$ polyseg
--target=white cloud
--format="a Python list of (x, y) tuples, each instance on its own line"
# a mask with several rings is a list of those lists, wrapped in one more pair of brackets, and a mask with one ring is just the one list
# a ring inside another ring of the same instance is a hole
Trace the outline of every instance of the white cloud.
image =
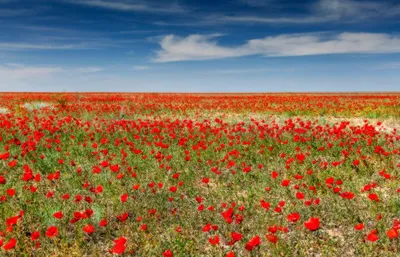
[(267, 6), (274, 2), (274, 0), (239, 0), (238, 2), (254, 7), (260, 7)]
[(133, 30), (119, 31), (114, 33), (119, 34), (143, 34), (148, 33), (161, 32), (165, 30), (161, 30), (159, 29), (157, 30)]
[(185, 38), (175, 37), (177, 36), (171, 35), (165, 36), (160, 43), (162, 50), (158, 51), (157, 54), (156, 62), (169, 62), (173, 61), (196, 60), (201, 60), (216, 59), (247, 55), (249, 55), (245, 53), (241, 53), (244, 47), (237, 47), (235, 48), (219, 46), (218, 47), (217, 42), (209, 40), (216, 37), (220, 35), (215, 34), (213, 35), (191, 35)]
[(391, 16), (399, 16), (400, 14), (400, 5), (397, 6), (389, 9), (391, 10), (388, 11), (388, 15)]
[(158, 51), (156, 58), (152, 61), (159, 62), (166, 62), (196, 60), (205, 60), (247, 56), (252, 55), (277, 56), (297, 56), (314, 55), (331, 54), (392, 53), (400, 53), (400, 37), (386, 34), (370, 33), (345, 33), (347, 32), (333, 35), (321, 34), (287, 34), (276, 36), (271, 36), (259, 39), (252, 39), (241, 45), (237, 46), (222, 46), (212, 39), (220, 35), (190, 35), (184, 38), (179, 37), (172, 35), (165, 36), (160, 42), (161, 50)]
[(83, 73), (94, 73), (99, 72), (104, 70), (104, 68), (98, 67), (84, 67), (82, 68), (78, 68), (77, 71)]
[(121, 0), (68, 0), (66, 1), (72, 4), (77, 4), (95, 7), (113, 10), (119, 11), (130, 12), (144, 12), (167, 13), (183, 13), (187, 11), (180, 6), (175, 4), (176, 5), (168, 5), (166, 6), (162, 5), (158, 5), (152, 4), (148, 2), (132, 2)]
[(0, 82), (3, 81), (23, 80), (31, 78), (42, 77), (46, 77), (56, 73), (57, 73), (65, 71), (61, 68), (57, 67), (42, 67), (26, 66), (19, 64), (9, 64), (5, 65), (0, 65)]
[(0, 65), (0, 85), (6, 85), (15, 82), (19, 81), (28, 83), (33, 80), (38, 80), (49, 79), (52, 77), (66, 76), (70, 78), (73, 73), (74, 77), (79, 76), (83, 76), (88, 73), (95, 73), (104, 70), (103, 68), (97, 67), (68, 68), (64, 68), (47, 66), (27, 66), (22, 64), (14, 63), (8, 63), (6, 64)]
[[(224, 23), (256, 23), (279, 24), (298, 24), (321, 23), (342, 21), (343, 22), (352, 22), (376, 18), (388, 18), (400, 15), (400, 4), (391, 4), (382, 1), (378, 2), (369, 1), (341, 0), (320, 0), (315, 3), (306, 7), (307, 14), (296, 16), (281, 16), (267, 15), (261, 16), (240, 14), (231, 16), (227, 15), (218, 16), (214, 15), (210, 16), (208, 23), (212, 20)], [(253, 0), (241, 0), (252, 6), (265, 6), (271, 4), (271, 1)]]
[(142, 70), (147, 70), (151, 68), (148, 66), (134, 66), (133, 69), (135, 70), (139, 70), (137, 71)]
[(385, 63), (382, 63), (375, 67), (375, 69), (383, 70), (394, 69), (400, 69), (400, 62), (389, 62)]
[(228, 75), (232, 74), (233, 75), (243, 74), (252, 73), (260, 73), (279, 72), (292, 72), (296, 70), (292, 68), (247, 68), (249, 69), (244, 68), (246, 69), (223, 69), (211, 70), (204, 72), (207, 74), (211, 74)]
[(33, 13), (29, 10), (25, 9), (0, 9), (0, 17), (11, 17), (25, 15), (31, 13)]
[(5, 65), (9, 67), (19, 68), (23, 68), (25, 66), (23, 64), (15, 63), (6, 63)]
[(241, 15), (239, 16), (223, 16), (215, 17), (214, 21), (215, 20), (225, 23), (232, 23), (230, 22), (239, 23), (260, 23), (281, 24), (301, 24), (318, 23), (322, 23), (337, 20), (338, 16), (337, 15), (313, 16), (289, 17), (265, 17), (245, 15)]
[(387, 3), (381, 2), (374, 2), (368, 1), (360, 2), (352, 0), (321, 0), (316, 3), (313, 7), (314, 12), (321, 15), (328, 14), (333, 14), (337, 15), (341, 17), (348, 17), (359, 18), (374, 15), (376, 15), (380, 13), (384, 14), (384, 12), (388, 7)]
[(80, 49), (84, 49), (93, 48), (93, 46), (89, 46), (89, 45), (84, 43), (74, 44), (42, 44), (30, 43), (8, 42), (0, 42), (0, 50), (53, 50), (67, 50)]

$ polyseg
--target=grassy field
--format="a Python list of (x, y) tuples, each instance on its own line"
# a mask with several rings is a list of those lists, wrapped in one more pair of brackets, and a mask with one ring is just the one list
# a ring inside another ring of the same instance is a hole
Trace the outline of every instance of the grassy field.
[(5, 93), (0, 95), (0, 256), (7, 256), (242, 256), (398, 256), (400, 249), (398, 234), (400, 227), (400, 94), (184, 94), (72, 93), (58, 94), (36, 93), (27, 94)]

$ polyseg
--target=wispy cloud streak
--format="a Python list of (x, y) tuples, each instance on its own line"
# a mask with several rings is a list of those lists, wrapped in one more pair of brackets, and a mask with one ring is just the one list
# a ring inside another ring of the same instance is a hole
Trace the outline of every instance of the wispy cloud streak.
[(66, 1), (72, 4), (77, 4), (95, 7), (100, 8), (126, 12), (141, 12), (164, 13), (184, 13), (188, 11), (180, 6), (175, 4), (165, 5), (151, 4), (150, 1), (143, 2), (137, 1), (105, 0), (68, 0)]
[(369, 33), (342, 33), (334, 35), (316, 34), (288, 34), (249, 40), (244, 44), (237, 46), (223, 46), (213, 39), (221, 35), (216, 34), (212, 35), (190, 35), (183, 38), (172, 35), (165, 36), (159, 43), (161, 47), (153, 61), (158, 62), (167, 62), (197, 60), (206, 60), (248, 56), (253, 55), (276, 56), (302, 56), (313, 55), (336, 54), (359, 54), (368, 53), (372, 54), (395, 53), (400, 53), (400, 37), (387, 34)]

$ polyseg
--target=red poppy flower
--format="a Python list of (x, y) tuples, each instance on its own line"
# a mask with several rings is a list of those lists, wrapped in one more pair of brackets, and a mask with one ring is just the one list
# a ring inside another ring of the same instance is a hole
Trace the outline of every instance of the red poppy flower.
[(304, 199), (305, 198), (305, 194), (301, 192), (297, 192), (296, 194), (296, 198), (300, 200)]
[(173, 257), (173, 254), (171, 250), (168, 249), (164, 251), (163, 254), (164, 257)]
[(364, 229), (364, 224), (362, 223), (360, 223), (354, 226), (355, 230), (360, 230)]
[(390, 239), (398, 238), (399, 235), (397, 230), (393, 229), (391, 229), (387, 231), (386, 234)]
[(246, 250), (251, 251), (256, 247), (259, 245), (260, 245), (261, 241), (259, 236), (255, 236), (246, 243), (245, 248)]
[(341, 194), (342, 199), (343, 198), (350, 199), (350, 200), (354, 198), (354, 193), (350, 192), (344, 192), (342, 193)]
[(299, 220), (300, 218), (300, 214), (296, 212), (292, 213), (287, 215), (287, 220), (293, 222), (295, 222)]
[(99, 222), (99, 226), (105, 227), (107, 225), (108, 221), (105, 219), (104, 219)]
[(219, 244), (220, 240), (219, 235), (218, 237), (217, 235), (213, 237), (208, 239), (209, 243), (213, 245), (215, 245)]
[(10, 188), (6, 190), (7, 194), (11, 197), (13, 197), (15, 195), (16, 191), (15, 189), (11, 188)]
[(278, 240), (278, 237), (276, 235), (272, 234), (267, 234), (266, 237), (268, 241), (274, 244), (276, 244)]
[(370, 194), (369, 194), (368, 198), (373, 201), (378, 202), (379, 202), (379, 198), (377, 194), (373, 193), (372, 193)]
[(18, 215), (17, 216), (13, 216), (13, 217), (7, 219), (6, 222), (7, 226), (11, 226), (16, 225), (18, 221), (21, 217)]
[(227, 210), (221, 213), (221, 214), (226, 222), (229, 224), (233, 222), (232, 215), (233, 217), (233, 208), (228, 208)]
[(126, 212), (122, 214), (117, 216), (116, 218), (121, 222), (123, 222), (128, 218), (129, 214)]
[(57, 218), (55, 219), (60, 219), (64, 216), (63, 215), (62, 211), (57, 211), (59, 212), (55, 212), (53, 215), (53, 217)]
[(320, 222), (319, 218), (313, 217), (311, 217), (308, 221), (304, 222), (304, 225), (308, 230), (313, 231), (318, 230), (319, 226), (320, 226)]
[(282, 181), (281, 184), (283, 187), (287, 187), (290, 183), (290, 182), (291, 181), (286, 179)]
[(379, 237), (374, 231), (372, 232), (371, 233), (367, 235), (367, 240), (373, 242), (377, 241), (379, 238)]
[(241, 233), (232, 232), (231, 235), (233, 241), (236, 242), (241, 240), (243, 236), (242, 235)]
[(45, 235), (50, 238), (53, 237), (57, 236), (59, 232), (57, 227), (55, 226), (50, 226), (46, 231)]
[(17, 164), (17, 162), (18, 161), (14, 160), (8, 163), (9, 168), (10, 167), (15, 167)]
[(123, 237), (122, 236), (119, 238), (114, 240), (114, 246), (110, 251), (111, 253), (118, 254), (123, 254), (125, 251), (125, 244), (127, 240)]
[(93, 225), (89, 224), (87, 225), (84, 227), (83, 226), (83, 231), (88, 234), (89, 234), (93, 233), (95, 229)]
[(126, 202), (128, 198), (128, 194), (123, 194), (122, 196), (121, 194), (120, 200), (121, 198), (121, 202), (125, 203)]
[(14, 238), (11, 238), (7, 243), (3, 245), (3, 249), (6, 250), (10, 250), (14, 248), (17, 242), (18, 241)]
[(32, 242), (33, 241), (37, 240), (40, 236), (40, 232), (38, 231), (34, 231), (33, 233), (32, 231), (31, 238)]

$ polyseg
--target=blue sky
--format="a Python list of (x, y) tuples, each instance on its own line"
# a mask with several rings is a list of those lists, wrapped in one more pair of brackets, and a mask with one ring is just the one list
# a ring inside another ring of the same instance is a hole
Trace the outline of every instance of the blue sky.
[(346, 91), (400, 91), (400, 1), (320, 0), (297, 1), (291, 0), (198, 0), (150, 0), (0, 0), (0, 91), (73, 91), (174, 92), (235, 92)]

